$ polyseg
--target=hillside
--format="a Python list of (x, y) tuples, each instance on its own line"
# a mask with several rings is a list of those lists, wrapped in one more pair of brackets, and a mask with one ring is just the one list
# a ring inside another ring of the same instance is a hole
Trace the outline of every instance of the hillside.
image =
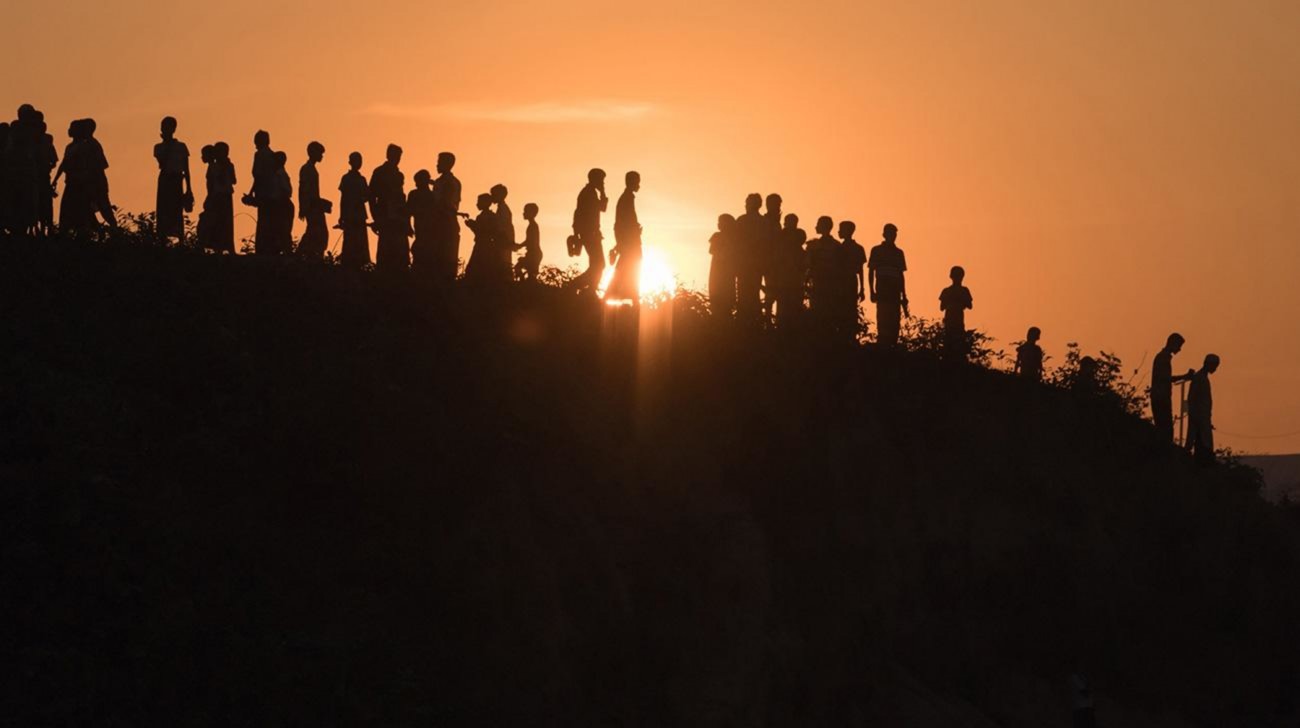
[(1149, 427), (1105, 401), (1015, 381), (1003, 374), (795, 336), (756, 335), (708, 321), (686, 299), (656, 312), (607, 309), (554, 290), (447, 291), (290, 260), (221, 258), (139, 244), (0, 241), (0, 483), (0, 562), (5, 590), (0, 646), (11, 676), (0, 684), (5, 716), (19, 725), (258, 725), (332, 725), (1069, 726), (1066, 676), (1079, 669), (1089, 674), (1103, 726), (1201, 726), (1275, 717), (1295, 696), (1300, 518), (1260, 499), (1258, 474), (1241, 466), (1196, 471), (1181, 453), (1156, 445)]

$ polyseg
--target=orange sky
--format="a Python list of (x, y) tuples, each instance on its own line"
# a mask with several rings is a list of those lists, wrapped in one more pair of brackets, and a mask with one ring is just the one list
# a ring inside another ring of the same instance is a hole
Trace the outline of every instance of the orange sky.
[(530, 200), (541, 205), (546, 263), (565, 263), (563, 237), (587, 168), (607, 168), (614, 196), (627, 168), (643, 173), (640, 209), (648, 244), (663, 248), (685, 282), (705, 282), (707, 235), (718, 212), (739, 212), (747, 192), (779, 192), (808, 226), (817, 215), (854, 219), (867, 246), (884, 221), (897, 222), (911, 268), (913, 312), (934, 317), (949, 265), (963, 264), (977, 305), (967, 320), (1008, 343), (1039, 324), (1047, 352), (1059, 359), (1068, 340), (1117, 352), (1133, 367), (1178, 329), (1189, 341), (1175, 368), (1194, 366), (1208, 350), (1225, 358), (1215, 382), (1220, 443), (1257, 452), (1300, 452), (1300, 434), (1268, 440), (1239, 437), (1300, 431), (1300, 343), (1293, 318), (1300, 308), (1300, 73), (1300, 2), (1113, 1), (847, 2), (504, 2), (476, 5), (427, 2), (177, 2), (67, 0), (7, 6), (0, 36), (8, 107), (31, 101), (45, 111), (61, 149), (68, 119), (92, 115), (109, 156), (114, 202), (131, 210), (151, 208), (157, 119), (174, 114), (194, 155), (205, 142), (227, 140), (246, 189), (253, 131), (266, 127), (297, 169), (312, 138), (328, 147), (322, 177), (336, 181), (351, 150), (363, 152), (368, 172), (391, 140), (405, 147), (407, 179), (444, 149), (456, 151), (467, 200), (497, 181), (508, 185), (516, 214)]

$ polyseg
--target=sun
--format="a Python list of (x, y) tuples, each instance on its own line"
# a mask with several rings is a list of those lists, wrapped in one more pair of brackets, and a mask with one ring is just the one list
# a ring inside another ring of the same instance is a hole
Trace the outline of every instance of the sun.
[[(639, 280), (639, 294), (642, 301), (659, 300), (669, 298), (676, 292), (677, 280), (667, 257), (661, 250), (653, 246), (644, 245)], [(607, 266), (604, 270), (598, 289), (598, 295), (603, 298), (614, 273), (614, 266)], [(621, 302), (607, 301), (612, 304)]]

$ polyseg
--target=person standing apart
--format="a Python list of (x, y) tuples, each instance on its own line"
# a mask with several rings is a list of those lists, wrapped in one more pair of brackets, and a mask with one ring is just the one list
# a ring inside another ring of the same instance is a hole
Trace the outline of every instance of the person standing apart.
[(905, 285), (905, 273), (907, 269), (904, 252), (896, 244), (898, 229), (893, 223), (884, 225), (882, 242), (872, 248), (868, 263), (868, 276), (871, 302), (876, 303), (878, 342), (882, 347), (891, 348), (897, 345), (902, 315), (906, 312), (908, 304)]

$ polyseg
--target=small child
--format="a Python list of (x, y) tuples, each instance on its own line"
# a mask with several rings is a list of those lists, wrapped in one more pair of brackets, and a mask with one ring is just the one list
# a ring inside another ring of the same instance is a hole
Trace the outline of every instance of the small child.
[(1035, 382), (1040, 382), (1042, 377), (1043, 363), (1043, 352), (1038, 344), (1041, 334), (1039, 327), (1030, 327), (1027, 332), (1025, 340), (1016, 350), (1016, 359), (1013, 372), (1025, 379)]
[(952, 266), (950, 273), (952, 285), (942, 291), (940, 297), (940, 307), (944, 314), (944, 356), (954, 360), (965, 361), (968, 356), (967, 346), (968, 342), (964, 319), (965, 310), (973, 308), (973, 301), (969, 289), (962, 285), (964, 278), (964, 269), (959, 266)]
[(483, 193), (477, 197), (476, 207), (479, 212), (475, 219), (466, 219), (466, 224), (474, 234), (474, 243), (465, 273), (467, 279), (483, 282), (491, 282), (493, 278), (494, 258), (494, 237), (498, 224), (497, 217), (491, 208), (494, 201), (491, 194)]
[(515, 263), (514, 273), (517, 280), (530, 282), (537, 282), (542, 254), (540, 243), (540, 233), (536, 218), (539, 212), (539, 206), (534, 203), (527, 203), (523, 209), (523, 216), (527, 223), (524, 242), (512, 246), (515, 251), (525, 250), (525, 254)]

